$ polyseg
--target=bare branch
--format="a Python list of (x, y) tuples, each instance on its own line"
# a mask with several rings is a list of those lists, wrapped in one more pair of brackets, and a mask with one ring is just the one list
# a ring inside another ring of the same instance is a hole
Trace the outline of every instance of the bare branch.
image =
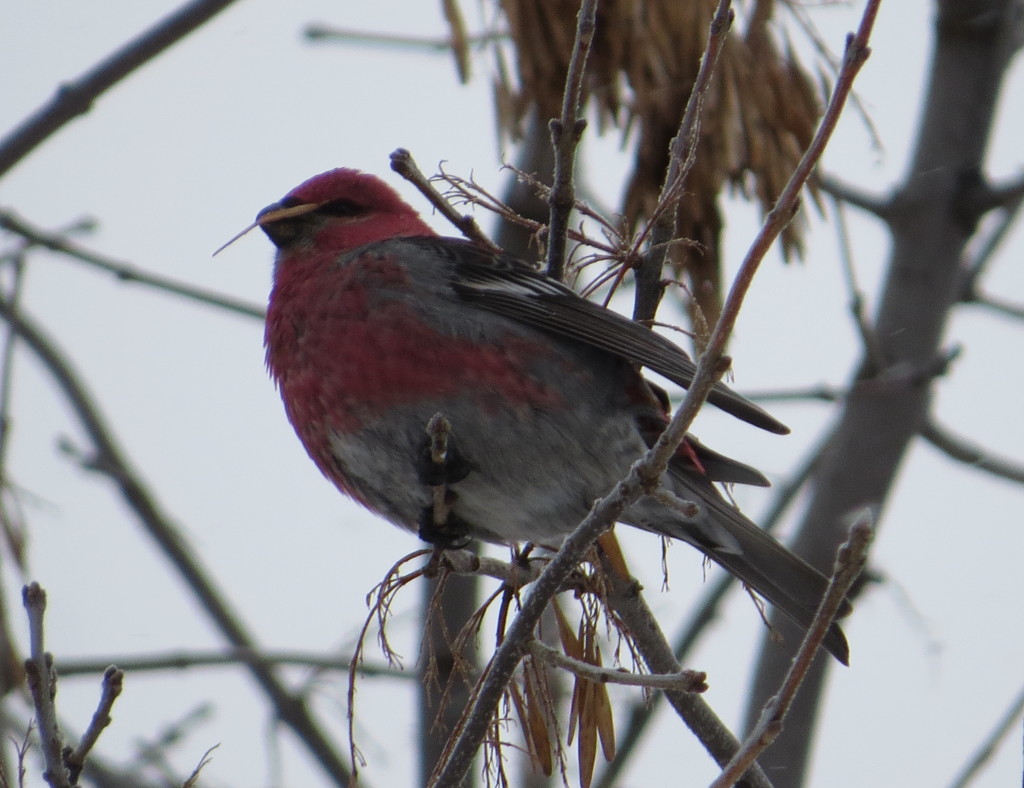
[(56, 674), (53, 668), (52, 655), (44, 650), (43, 618), (46, 606), (46, 592), (34, 581), (23, 588), (23, 602), (28, 615), (30, 638), (30, 656), (25, 662), (25, 671), (35, 710), (45, 768), (44, 779), (52, 788), (73, 788), (63, 759), (63, 745), (58, 726), (54, 701), (56, 693)]
[(488, 576), (499, 580), (513, 590), (518, 590), (539, 578), (541, 559), (535, 559), (526, 564), (518, 562), (507, 562), (486, 556), (481, 556), (469, 550), (446, 550), (440, 553), (439, 565), (445, 569), (457, 574)]
[[(544, 222), (523, 216), (475, 182), (446, 172), (442, 168), (439, 178), (450, 185), (449, 195), (481, 207), (493, 213), (503, 222), (521, 227), (534, 236), (546, 233), (548, 227)], [(568, 238), (580, 244), (597, 250), (602, 258), (612, 258), (621, 252), (618, 246), (608, 243), (569, 227), (566, 234)], [(574, 206), (577, 211), (595, 220), (609, 236), (616, 240), (620, 240), (614, 227), (590, 207), (577, 200)], [(506, 169), (511, 169), (522, 182), (536, 189), (539, 197), (546, 199), (550, 192), (550, 188), (539, 182), (531, 175), (506, 164)], [(527, 255), (523, 254), (521, 258), (526, 259)]]
[(984, 765), (992, 756), (1000, 744), (1010, 732), (1014, 730), (1014, 725), (1024, 711), (1024, 687), (1022, 687), (1015, 698), (1009, 705), (1006, 712), (990, 734), (961, 772), (950, 785), (950, 788), (966, 788)]
[(212, 759), (212, 752), (220, 746), (219, 744), (208, 749), (203, 755), (193, 771), (183, 784), (182, 788), (194, 788), (198, 783), (198, 778), (203, 768), (209, 764)]
[(72, 784), (76, 784), (84, 766), (86, 759), (102, 732), (112, 721), (110, 714), (114, 703), (122, 691), (124, 671), (114, 666), (110, 666), (104, 671), (101, 697), (97, 708), (88, 727), (81, 737), (78, 747), (66, 755), (64, 759)]
[(112, 274), (121, 281), (140, 284), (184, 297), (188, 299), (246, 316), (263, 320), (265, 313), (264, 308), (224, 295), (169, 278), (146, 272), (131, 264), (113, 259), (90, 250), (70, 240), (62, 233), (50, 233), (34, 226), (10, 210), (0, 210), (0, 228), (16, 234), (33, 244), (67, 256)]
[(390, 154), (391, 169), (416, 186), (419, 190), (439, 211), (447, 219), (466, 237), (495, 252), (501, 251), (481, 230), (472, 216), (459, 214), (444, 197), (434, 187), (419, 168), (409, 151), (401, 147)]
[(1024, 304), (984, 293), (975, 288), (966, 302), (989, 310), (997, 314), (1017, 320), (1024, 320)]
[(1015, 224), (1024, 201), (1024, 196), (1018, 194), (1014, 199), (1008, 200), (1004, 203), (999, 223), (988, 234), (978, 250), (973, 253), (967, 263), (964, 279), (962, 300), (968, 303), (976, 301), (982, 298), (977, 292), (978, 282), (997, 251)]
[(74, 82), (61, 85), (49, 103), (36, 112), (0, 142), (0, 178), (47, 138), (71, 120), (89, 112), (95, 99), (118, 82), (232, 4), (233, 0), (194, 0), (168, 16), (112, 54)]
[(841, 401), (847, 396), (847, 391), (843, 388), (832, 386), (823, 383), (799, 388), (772, 390), (764, 390), (744, 391), (742, 395), (749, 399), (760, 402), (789, 402), (818, 401), (826, 403), (833, 403)]
[[(594, 784), (595, 788), (613, 788), (621, 783), (619, 778), (636, 749), (658, 706), (663, 700), (659, 695), (633, 704), (626, 717), (627, 721), (620, 735), (615, 760), (610, 763)], [(702, 600), (696, 605), (687, 624), (675, 639), (672, 654), (677, 663), (683, 663), (696, 645), (704, 631), (718, 616), (718, 610), (727, 593), (738, 581), (733, 575), (723, 571), (715, 582), (704, 592)], [(760, 521), (764, 530), (770, 533), (774, 531), (783, 515), (816, 468), (828, 444), (827, 435), (783, 485), (776, 486), (772, 506)]]
[[(321, 671), (347, 672), (351, 667), (351, 658), (309, 652), (247, 649), (243, 648), (226, 648), (221, 650), (201, 651), (173, 651), (147, 655), (113, 656), (102, 660), (60, 658), (60, 674), (62, 679), (84, 676), (93, 676), (104, 671), (112, 662), (127, 673), (138, 673), (224, 666), (245, 665), (257, 659), (269, 665), (306, 667)], [(414, 679), (413, 674), (382, 665), (361, 664), (356, 668), (362, 676), (407, 680)]]
[(607, 668), (574, 659), (557, 650), (537, 640), (532, 640), (529, 650), (532, 655), (552, 666), (566, 670), (581, 678), (601, 684), (609, 683), (663, 690), (673, 690), (681, 692), (704, 692), (707, 688), (706, 680), (707, 674), (699, 671), (683, 670), (668, 674), (639, 674), (616, 668)]
[[(199, 560), (185, 537), (163, 510), (122, 453), (97, 406), (71, 365), (53, 342), (22, 312), (14, 313), (6, 298), (0, 297), (0, 318), (6, 320), (52, 376), (93, 443), (96, 456), (90, 467), (105, 474), (113, 482), (146, 531), (155, 541), (229, 643), (258, 653), (253, 639)], [(277, 714), (292, 729), (338, 786), (347, 786), (351, 779), (350, 772), (303, 701), (292, 694), (276, 675), (272, 667), (253, 658), (246, 666), (273, 704)]]
[[(826, 62), (833, 73), (838, 74), (842, 64), (840, 59), (835, 54), (812, 20), (808, 11), (810, 7), (800, 3), (784, 2), (781, 7), (791, 14), (804, 31), (818, 53), (822, 61)], [(854, 109), (859, 116), (869, 136), (871, 147), (876, 151), (882, 152), (884, 148), (879, 132), (869, 112), (858, 94), (854, 90), (851, 94), (850, 100)]]
[(836, 226), (839, 243), (840, 257), (850, 301), (849, 308), (860, 336), (866, 358), (873, 364), (876, 370), (884, 369), (886, 365), (880, 344), (870, 324), (865, 308), (865, 297), (858, 284), (843, 203), (836, 198), (834, 202), (836, 217)]
[(850, 529), (850, 537), (839, 549), (834, 570), (824, 597), (779, 690), (767, 703), (758, 722), (718, 778), (711, 784), (711, 788), (730, 788), (756, 761), (759, 754), (769, 747), (781, 731), (785, 717), (811, 665), (828, 629), (847, 596), (848, 592), (863, 570), (873, 534), (873, 513), (869, 509), (864, 511)]
[[(9, 440), (11, 393), (13, 389), (13, 371), (16, 334), (12, 328), (8, 327), (0, 354), (0, 496), (3, 492), (3, 487), (9, 483), (9, 476), (6, 463)], [(10, 302), (13, 309), (17, 310), (20, 303), (24, 276), (24, 267), (23, 250), (21, 250), (12, 262), (12, 282), (8, 289), (10, 293)], [(0, 501), (0, 507), (4, 506)]]
[[(379, 46), (404, 50), (420, 49), (444, 54), (453, 49), (457, 43), (450, 37), (441, 37), (402, 35), (390, 33), (378, 33), (350, 28), (344, 28), (315, 23), (307, 26), (302, 34), (309, 40), (318, 43), (330, 43), (334, 42), (359, 44), (369, 46)], [(493, 31), (466, 36), (465, 43), (470, 46), (486, 44), (506, 39), (508, 35), (507, 31)]]
[(638, 461), (625, 480), (618, 483), (609, 495), (598, 501), (577, 529), (566, 538), (559, 550), (526, 594), (519, 612), (510, 625), (503, 640), (494, 653), (479, 683), (472, 704), (467, 710), (463, 723), (448, 755), (440, 766), (432, 783), (433, 788), (452, 788), (460, 784), (488, 730), (497, 705), (518, 663), (526, 653), (534, 630), (552, 596), (557, 593), (595, 539), (608, 528), (643, 491), (638, 472)]
[(1017, 179), (1002, 184), (994, 185), (983, 182), (979, 183), (978, 187), (970, 192), (967, 199), (967, 210), (973, 214), (979, 216), (989, 211), (1009, 207), (1019, 202), (1024, 196), (1024, 178), (1018, 177)]
[(706, 47), (677, 132), (670, 145), (670, 157), (661, 194), (644, 231), (637, 240), (638, 246), (643, 243), (646, 232), (651, 234), (648, 252), (636, 269), (635, 275), (637, 284), (634, 305), (634, 320), (654, 320), (662, 295), (661, 279), (671, 242), (677, 237), (677, 205), (686, 184), (686, 180), (695, 162), (700, 133), (701, 113), (706, 95), (710, 88), (712, 75), (733, 18), (730, 0), (720, 0), (711, 23)]
[(1024, 465), (997, 457), (975, 444), (951, 432), (936, 422), (935, 418), (929, 418), (921, 430), (921, 436), (929, 443), (951, 458), (974, 468), (1011, 481), (1024, 484)]
[(868, 3), (859, 33), (848, 41), (843, 70), (815, 136), (757, 236), (737, 276), (705, 353), (701, 356), (693, 382), (683, 402), (654, 446), (606, 496), (595, 504), (586, 518), (563, 543), (561, 548), (527, 594), (519, 614), (514, 620), (481, 679), (477, 694), (451, 751), (435, 777), (434, 788), (446, 788), (457, 785), (468, 770), (506, 685), (532, 638), (532, 633), (548, 601), (597, 537), (606, 530), (639, 495), (656, 489), (668, 463), (714, 384), (730, 363), (723, 350), (753, 277), (767, 250), (795, 212), (800, 191), (820, 157), (837, 121), (856, 74), (868, 56), (866, 42), (877, 11), (878, 0)]
[[(679, 671), (679, 665), (653, 614), (645, 601), (635, 580), (622, 575), (602, 557), (609, 582), (608, 605), (622, 621), (631, 634), (634, 643), (649, 668), (655, 673), (673, 673)], [(739, 748), (740, 743), (699, 694), (668, 691), (664, 696), (718, 765), (724, 766)], [(749, 788), (770, 788), (771, 783), (760, 768), (755, 763), (744, 777)]]
[(575, 38), (566, 76), (561, 115), (560, 119), (552, 119), (549, 125), (554, 156), (553, 183), (548, 199), (550, 213), (549, 218), (547, 248), (547, 275), (562, 282), (564, 275), (567, 240), (566, 235), (575, 200), (574, 165), (576, 151), (586, 125), (585, 119), (581, 118), (585, 69), (596, 26), (597, 0), (582, 0), (578, 14)]
[(815, 178), (821, 190), (832, 197), (837, 201), (855, 207), (871, 214), (885, 222), (889, 221), (892, 208), (891, 199), (883, 198), (863, 192), (856, 187), (830, 174), (818, 173)]

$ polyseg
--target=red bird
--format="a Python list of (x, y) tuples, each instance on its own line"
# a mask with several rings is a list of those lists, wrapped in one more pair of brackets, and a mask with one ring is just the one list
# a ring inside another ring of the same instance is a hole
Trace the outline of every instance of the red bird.
[[(384, 181), (352, 169), (335, 169), (311, 178), (259, 214), (256, 221), (277, 248), (265, 335), (268, 365), (297, 434), (319, 469), (345, 494), (399, 526), (445, 548), (473, 538), (504, 544), (526, 541), (555, 544), (584, 518), (596, 498), (606, 495), (667, 424), (667, 398), (636, 371), (643, 365), (685, 387), (692, 381), (696, 365), (682, 349), (639, 324), (588, 301), (526, 263), (459, 239), (438, 236)], [(699, 509), (693, 517), (646, 496), (625, 511), (622, 522), (691, 543), (806, 628), (826, 588), (826, 578), (753, 524), (717, 492), (713, 481), (768, 485), (759, 471), (715, 453), (688, 437), (664, 478), (664, 486)], [(756, 426), (781, 434), (789, 430), (769, 414), (721, 384), (709, 396), (710, 403)], [(451, 425), (447, 457), (441, 468), (431, 462), (427, 423), (440, 412)], [(849, 650), (840, 628), (833, 623), (824, 646), (844, 664)], [(450, 513), (441, 527), (434, 522), (433, 486), (444, 484)]]

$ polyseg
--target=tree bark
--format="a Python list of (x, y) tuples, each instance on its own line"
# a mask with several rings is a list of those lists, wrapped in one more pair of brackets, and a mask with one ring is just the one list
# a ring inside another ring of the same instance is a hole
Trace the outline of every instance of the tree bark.
[[(946, 325), (959, 298), (961, 255), (986, 207), (985, 186), (981, 173), (1001, 83), (1020, 39), (1021, 0), (943, 0), (937, 4), (934, 49), (926, 100), (910, 170), (887, 211), (893, 242), (884, 289), (872, 330), (881, 359), (865, 358), (850, 383), (849, 395), (833, 429), (830, 446), (812, 481), (811, 499), (793, 548), (817, 567), (830, 571), (836, 547), (845, 537), (848, 514), (867, 505), (881, 511), (896, 478), (904, 454), (928, 415), (933, 381), (943, 368), (941, 343)], [(820, 658), (797, 699), (780, 738), (759, 761), (778, 788), (790, 788), (804, 784), (818, 708), (829, 662)], [(771, 622), (786, 638), (782, 646), (764, 638), (745, 726), (749, 731), (767, 699), (777, 690), (800, 638), (800, 632), (774, 614)]]

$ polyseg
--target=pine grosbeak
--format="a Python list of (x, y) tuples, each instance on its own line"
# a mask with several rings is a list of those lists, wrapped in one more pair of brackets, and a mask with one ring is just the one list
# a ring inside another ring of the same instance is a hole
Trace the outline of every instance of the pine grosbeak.
[[(554, 545), (583, 519), (594, 500), (606, 494), (656, 438), (667, 421), (667, 398), (636, 371), (643, 365), (686, 387), (696, 367), (685, 351), (641, 325), (586, 300), (524, 262), (459, 239), (437, 236), (391, 188), (373, 175), (338, 168), (312, 178), (260, 213), (256, 221), (277, 248), (265, 335), (267, 363), (298, 436), (316, 465), (342, 492), (401, 527), (445, 548), (474, 537), (497, 543), (533, 542)], [(825, 590), (826, 578), (753, 524), (717, 492), (713, 481), (768, 485), (761, 473), (687, 438), (663, 480), (665, 488), (698, 506), (693, 516), (646, 495), (624, 512), (622, 522), (690, 543), (806, 628)], [(756, 426), (781, 434), (789, 430), (753, 403), (719, 384), (708, 399), (712, 404)], [(432, 463), (426, 425), (438, 413), (451, 423), (446, 462)], [(845, 664), (849, 653), (842, 631), (833, 623), (824, 646)], [(448, 517), (441, 526), (435, 521), (432, 495), (439, 484), (447, 490)]]

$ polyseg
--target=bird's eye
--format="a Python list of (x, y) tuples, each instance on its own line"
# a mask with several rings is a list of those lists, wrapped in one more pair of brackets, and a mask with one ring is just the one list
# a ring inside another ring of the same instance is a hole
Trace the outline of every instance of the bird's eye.
[(354, 216), (364, 212), (365, 209), (354, 201), (346, 199), (337, 199), (326, 202), (318, 208), (318, 213), (326, 214), (331, 216), (344, 217)]

